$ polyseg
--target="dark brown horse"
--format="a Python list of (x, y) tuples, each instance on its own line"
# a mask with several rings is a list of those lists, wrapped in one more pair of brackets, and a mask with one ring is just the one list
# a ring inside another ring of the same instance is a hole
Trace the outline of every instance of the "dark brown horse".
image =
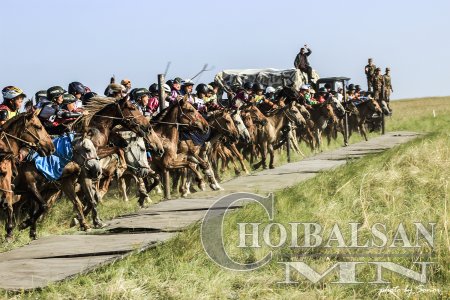
[(364, 101), (356, 105), (352, 102), (349, 103), (349, 110), (351, 111), (348, 118), (349, 124), (349, 136), (351, 136), (352, 131), (359, 131), (362, 137), (367, 141), (367, 135), (365, 127), (366, 120), (372, 117), (374, 113), (380, 114), (383, 113), (381, 108), (377, 101), (372, 98), (366, 100), (368, 101)]
[(23, 198), (36, 200), (29, 207), (29, 217), (23, 221), (20, 227), (22, 230), (30, 226), (30, 238), (36, 239), (36, 224), (39, 217), (51, 207), (62, 191), (72, 202), (76, 211), (81, 230), (86, 230), (90, 228), (84, 217), (83, 206), (75, 191), (75, 186), (81, 174), (86, 178), (95, 178), (99, 176), (101, 172), (95, 147), (92, 141), (87, 136), (83, 135), (69, 140), (69, 145), (72, 149), (72, 161), (68, 162), (65, 166), (59, 179), (54, 179), (50, 180), (39, 171), (34, 160), (21, 162), (18, 175), (15, 179), (15, 183), (16, 189), (24, 195)]
[(17, 173), (16, 160), (22, 161), (25, 157), (24, 153), (26, 149), (31, 148), (43, 155), (49, 155), (55, 151), (54, 145), (50, 137), (42, 125), (40, 121), (34, 113), (28, 113), (19, 115), (9, 120), (0, 127), (1, 152), (4, 154), (1, 159), (2, 167), (2, 172), (0, 178), (0, 184), (7, 210), (7, 220), (5, 226), (7, 240), (11, 239), (14, 226), (13, 223), (13, 203), (14, 201), (12, 187), (12, 181), (13, 173)]
[[(164, 149), (164, 154), (160, 157), (154, 157), (151, 166), (153, 170), (160, 172), (163, 176), (163, 184), (165, 187), (165, 196), (167, 199), (169, 188), (169, 171), (184, 168), (190, 168), (196, 175), (199, 186), (203, 184), (202, 178), (200, 174), (190, 162), (199, 163), (191, 153), (187, 156), (178, 152), (179, 138), (179, 129), (197, 131), (204, 133), (208, 132), (209, 127), (207, 122), (185, 97), (179, 101), (170, 105), (169, 107), (162, 111), (151, 120), (155, 125), (155, 131), (161, 139)], [(152, 185), (147, 188), (149, 192), (160, 183), (155, 180)]]

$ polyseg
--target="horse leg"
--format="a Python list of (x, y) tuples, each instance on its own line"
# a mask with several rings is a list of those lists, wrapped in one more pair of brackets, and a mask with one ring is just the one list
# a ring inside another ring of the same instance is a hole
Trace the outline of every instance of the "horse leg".
[(187, 182), (187, 168), (183, 168), (182, 170), (181, 168), (181, 181), (180, 185), (179, 190), (180, 193), (183, 198), (187, 196), (188, 194), (187, 185), (186, 180)]
[(244, 171), (246, 175), (249, 175), (249, 172), (245, 164), (244, 159), (244, 158), (237, 148), (235, 143), (232, 143), (230, 149), (235, 156), (237, 156), (239, 161), (241, 165), (242, 170)]
[(118, 180), (118, 188), (120, 193), (121, 193), (122, 197), (126, 203), (127, 201), (128, 203), (129, 199), (127, 195), (127, 185), (124, 176), (121, 176)]
[(74, 186), (78, 176), (72, 176), (70, 177), (65, 177), (61, 178), (61, 189), (70, 200), (72, 201), (74, 209), (77, 213), (77, 218), (79, 222), (80, 226), (80, 230), (85, 231), (87, 231), (90, 227), (87, 223), (85, 219), (83, 210), (83, 206), (80, 200), (75, 192)]
[(14, 227), (13, 222), (14, 216), (13, 203), (14, 197), (12, 192), (5, 192), (4, 196), (4, 200), (6, 204), (7, 216), (7, 220), (5, 224), (6, 236), (6, 241), (11, 241), (13, 237), (13, 231)]
[(274, 145), (270, 144), (268, 146), (269, 159), (270, 157), (269, 162), (269, 167), (270, 169), (274, 169), (275, 168), (274, 165), (274, 153), (275, 155), (274, 151), (273, 146)]
[(139, 198), (138, 202), (140, 207), (144, 207), (145, 202), (147, 199), (150, 203), (151, 201), (147, 192), (146, 186), (143, 178), (138, 178), (136, 183), (138, 187)]

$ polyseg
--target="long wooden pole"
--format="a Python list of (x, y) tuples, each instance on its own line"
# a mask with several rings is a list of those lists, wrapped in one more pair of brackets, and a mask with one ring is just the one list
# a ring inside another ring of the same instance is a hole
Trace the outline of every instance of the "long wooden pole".
[(164, 74), (158, 74), (158, 79), (159, 103), (159, 107), (161, 112), (164, 108), (165, 110), (165, 93), (163, 87), (165, 79), (164, 78)]
[(348, 146), (348, 119), (347, 106), (347, 102), (346, 85), (346, 81), (344, 80), (342, 80), (343, 86), (343, 97), (345, 110), (344, 119), (344, 146)]

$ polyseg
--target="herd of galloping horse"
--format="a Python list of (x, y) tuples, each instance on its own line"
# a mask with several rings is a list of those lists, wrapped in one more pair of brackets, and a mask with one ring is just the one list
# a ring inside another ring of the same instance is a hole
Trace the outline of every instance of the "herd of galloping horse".
[[(232, 163), (236, 174), (249, 173), (244, 160), (247, 160), (254, 169), (267, 168), (267, 155), (269, 159), (268, 167), (273, 169), (275, 152), (289, 139), (294, 150), (299, 151), (298, 142), (306, 142), (313, 151), (321, 151), (322, 135), (326, 136), (329, 142), (343, 132), (343, 116), (347, 110), (350, 131), (358, 131), (367, 139), (364, 126), (365, 120), (375, 113), (382, 113), (382, 109), (374, 99), (358, 105), (345, 107), (331, 96), (326, 103), (307, 108), (299, 104), (297, 91), (287, 86), (277, 94), (278, 109), (262, 112), (256, 105), (243, 103), (238, 109), (222, 109), (202, 114), (185, 98), (171, 105), (149, 120), (126, 98), (120, 100), (104, 97), (95, 97), (84, 108), (87, 113), (70, 125), (75, 137), (71, 143), (73, 159), (64, 167), (60, 180), (50, 181), (38, 171), (34, 161), (27, 159), (32, 153), (42, 156), (51, 155), (55, 150), (55, 145), (35, 113), (23, 113), (9, 120), (0, 127), (0, 190), (5, 216), (6, 240), (11, 240), (16, 222), (21, 230), (29, 228), (30, 237), (36, 239), (37, 222), (48, 214), (55, 202), (62, 198), (62, 193), (72, 201), (81, 230), (103, 227), (98, 208), (112, 181), (117, 180), (117, 187), (127, 200), (127, 188), (134, 179), (139, 193), (139, 204), (143, 206), (150, 192), (163, 186), (164, 190), (177, 189), (183, 197), (193, 191), (192, 182), (203, 191), (207, 185), (214, 190), (222, 189), (219, 183), (222, 172)], [(86, 220), (91, 213), (93, 226)]]

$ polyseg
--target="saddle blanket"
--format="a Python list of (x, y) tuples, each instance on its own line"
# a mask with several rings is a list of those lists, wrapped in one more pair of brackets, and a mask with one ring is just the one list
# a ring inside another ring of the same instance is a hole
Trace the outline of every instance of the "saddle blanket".
[(33, 153), (30, 160), (34, 162), (37, 170), (48, 180), (53, 181), (58, 180), (61, 178), (64, 167), (71, 161), (73, 156), (72, 147), (72, 142), (74, 138), (74, 134), (69, 134), (64, 136), (53, 139), (53, 143), (55, 147), (55, 153), (52, 155), (44, 157), (39, 156), (37, 153)]
[(180, 141), (181, 140), (192, 140), (195, 146), (196, 145), (203, 145), (209, 140), (210, 136), (210, 128), (207, 133), (203, 134), (198, 131), (181, 131), (179, 134)]

